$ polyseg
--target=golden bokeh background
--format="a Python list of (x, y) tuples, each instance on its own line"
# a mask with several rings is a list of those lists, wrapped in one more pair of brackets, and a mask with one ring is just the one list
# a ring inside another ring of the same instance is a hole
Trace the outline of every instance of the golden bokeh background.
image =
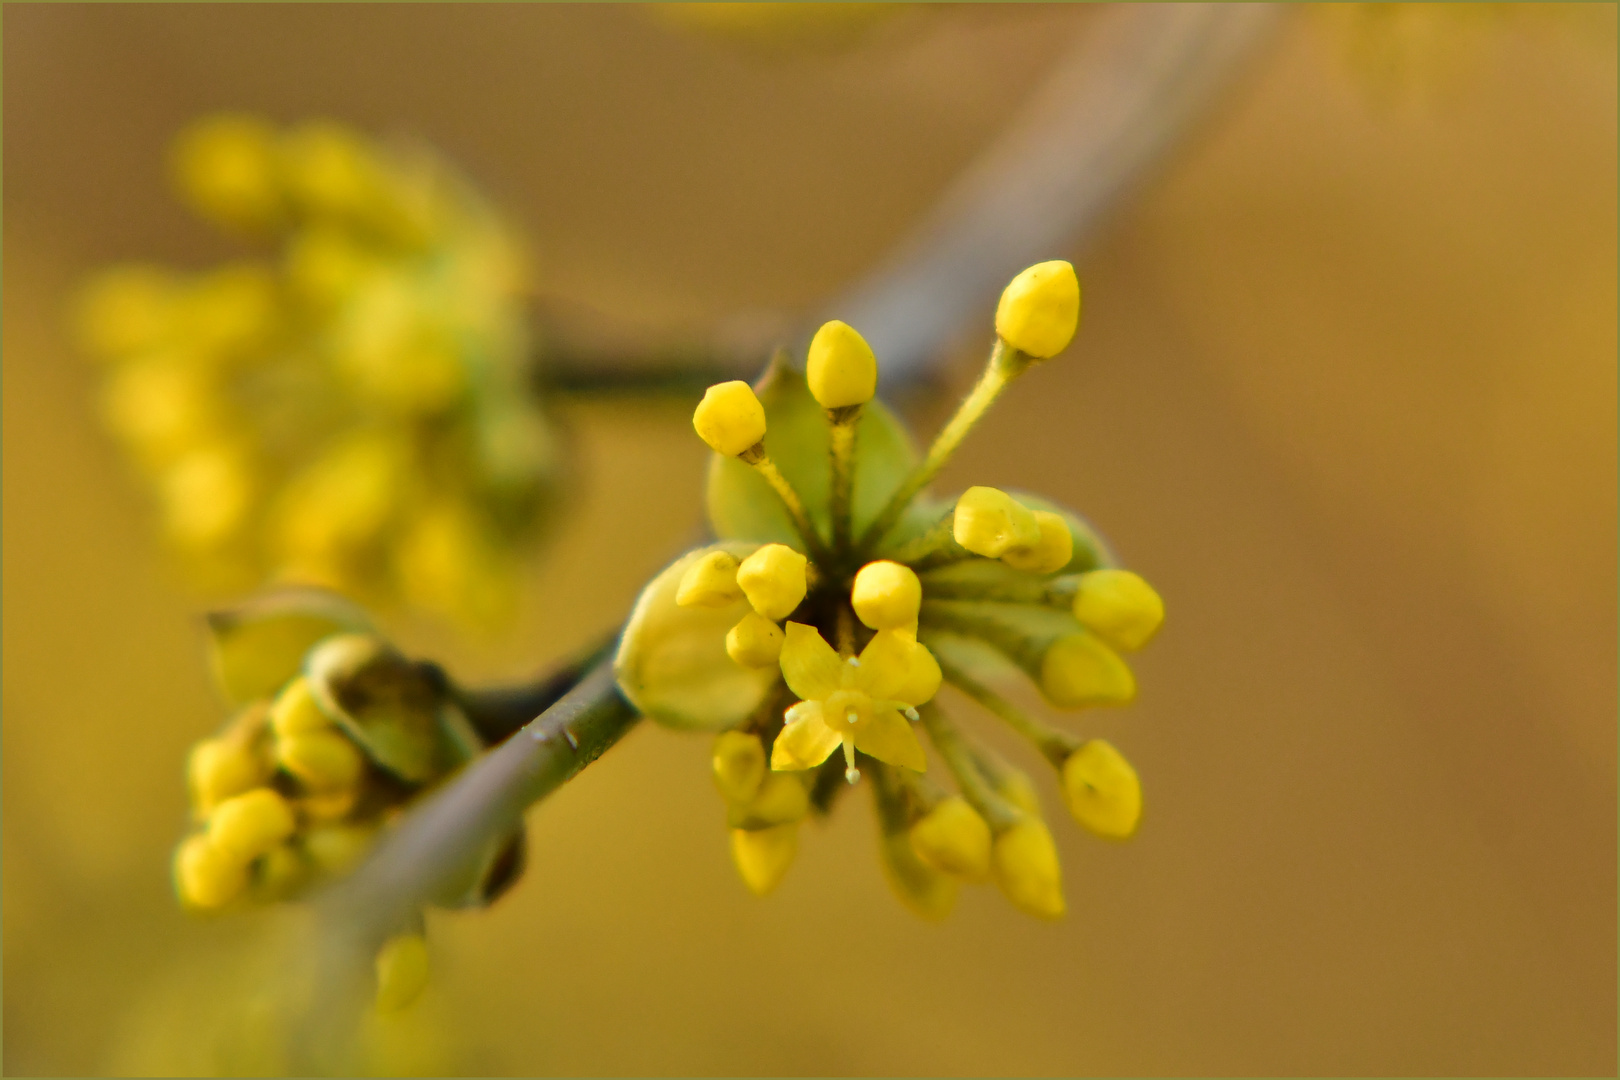
[[(490, 910), (431, 920), (438, 978), (421, 1015), (422, 1066), (490, 1073), (1614, 1073), (1616, 1064), (1616, 55), (1612, 6), (1427, 28), (1396, 69), (1370, 62), (1342, 17), (1296, 10), (1221, 107), (1087, 248), (1075, 251), (1087, 305), (1076, 346), (1017, 385), (952, 466), (944, 488), (984, 483), (1043, 492), (1089, 515), (1168, 600), (1167, 628), (1141, 660), (1138, 704), (1074, 721), (1120, 746), (1143, 774), (1148, 814), (1134, 842), (1108, 845), (1055, 818), (1071, 910), (1061, 925), (1037, 924), (980, 888), (944, 924), (920, 924), (886, 893), (864, 798), (809, 832), (782, 890), (758, 901), (735, 880), (702, 740), (644, 727), (530, 817), (530, 867), (521, 887)], [(156, 540), (149, 509), (95, 418), (96, 371), (73, 351), (65, 325), (72, 288), (92, 267), (134, 256), (204, 266), (232, 249), (184, 212), (165, 187), (163, 147), (187, 119), (220, 107), (421, 133), (462, 166), (533, 238), (546, 291), (645, 334), (689, 337), (739, 312), (810, 310), (881, 256), (1030, 94), (1089, 12), (1044, 6), (913, 11), (834, 34), (723, 33), (641, 8), (569, 6), (8, 6), (4, 40), (4, 1069), (14, 1074), (162, 1071), (183, 1067), (196, 977), (258, 929), (251, 919), (198, 924), (174, 905), (168, 853), (186, 818), (182, 755), (219, 717), (200, 651), (199, 603)], [(471, 679), (524, 675), (614, 624), (644, 581), (694, 535), (705, 452), (686, 422), (690, 402), (572, 406), (582, 497), (535, 579), (520, 627), (488, 642), (400, 624), (398, 637)], [(944, 415), (938, 401), (915, 411), (925, 431)]]

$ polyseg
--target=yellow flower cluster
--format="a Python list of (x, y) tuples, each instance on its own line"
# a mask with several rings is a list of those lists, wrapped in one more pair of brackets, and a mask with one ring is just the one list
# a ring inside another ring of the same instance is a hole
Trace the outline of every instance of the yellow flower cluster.
[(176, 141), (172, 162), (176, 183), (192, 208), (216, 225), (269, 249), (264, 255), (193, 273), (149, 265), (114, 266), (86, 285), (76, 322), (83, 347), (106, 365), (103, 416), (157, 497), (164, 532), (206, 584), (237, 588), (272, 579), (330, 586), (378, 599), (398, 599), (479, 626), (509, 614), (520, 547), (537, 531), (555, 489), (557, 447), (533, 396), (528, 337), (522, 307), (527, 258), (510, 230), (445, 162), (420, 146), (376, 142), (335, 123), (316, 121), (280, 130), (252, 116), (214, 116), (194, 123)]
[[(694, 430), (715, 451), (708, 482), (708, 513), (719, 543), (684, 555), (644, 589), (622, 639), (616, 665), (621, 690), (643, 713), (673, 727), (721, 731), (714, 748), (714, 778), (727, 804), (734, 860), (747, 886), (762, 894), (776, 887), (794, 859), (800, 823), (870, 772), (887, 875), (904, 901), (926, 916), (949, 911), (959, 882), (994, 881), (1021, 910), (1052, 918), (1065, 910), (1057, 851), (1028, 778), (960, 730), (933, 700), (943, 681), (954, 685), (1027, 737), (1053, 765), (1074, 819), (1099, 836), (1128, 838), (1138, 825), (1142, 798), (1135, 769), (1109, 744), (1054, 728), (1002, 697), (988, 684), (1021, 669), (1052, 706), (1126, 705), (1137, 692), (1133, 673), (1119, 654), (1145, 646), (1163, 621), (1163, 602), (1142, 577), (1118, 567), (1101, 539), (1076, 515), (1035, 497), (977, 486), (944, 503), (925, 490), (984, 411), (1018, 375), (1067, 347), (1077, 326), (1081, 296), (1072, 265), (1051, 261), (1028, 269), (1007, 286), (996, 312), (997, 341), (985, 373), (925, 456), (918, 457), (904, 429), (875, 397), (878, 361), (854, 327), (831, 321), (814, 336), (803, 375), (778, 356), (757, 389), (739, 381), (712, 386), (694, 411)], [(955, 794), (931, 780), (917, 727), (923, 728), (959, 788)]]
[[(175, 891), (188, 910), (210, 913), (289, 899), (352, 867), (413, 798), (479, 752), (485, 743), (463, 714), (442, 672), (406, 659), (370, 630), (363, 612), (330, 594), (290, 590), (211, 617), (213, 660), (221, 687), (238, 711), (219, 733), (192, 746), (187, 767), (194, 828), (177, 846), (174, 861)], [(426, 951), (419, 933), (392, 938), (377, 958), (378, 1002), (384, 1009), (401, 1008), (417, 995), (426, 979)], [(509, 836), (488, 854), (483, 871), (462, 904), (486, 904), (516, 880), (523, 861), (522, 832)]]

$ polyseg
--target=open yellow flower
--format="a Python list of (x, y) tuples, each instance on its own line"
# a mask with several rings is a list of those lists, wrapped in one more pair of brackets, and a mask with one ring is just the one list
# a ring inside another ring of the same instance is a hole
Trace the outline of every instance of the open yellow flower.
[(923, 752), (905, 714), (916, 715), (913, 707), (924, 702), (900, 699), (916, 661), (913, 651), (926, 648), (891, 630), (877, 633), (858, 658), (841, 659), (814, 628), (789, 621), (781, 658), (782, 674), (789, 688), (802, 699), (785, 713), (786, 724), (774, 743), (771, 765), (774, 770), (802, 770), (819, 766), (842, 744), (848, 781), (854, 783), (860, 775), (854, 764), (856, 750), (882, 761), (921, 772), (927, 767)]

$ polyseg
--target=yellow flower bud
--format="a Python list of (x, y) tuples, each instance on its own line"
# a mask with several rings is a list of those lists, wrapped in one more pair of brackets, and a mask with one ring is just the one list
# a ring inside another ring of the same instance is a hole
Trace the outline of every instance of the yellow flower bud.
[(327, 790), (318, 790), (295, 800), (295, 808), (302, 819), (315, 822), (338, 821), (348, 816), (358, 802), (362, 791), (359, 786)]
[(1027, 775), (1019, 771), (1008, 769), (997, 777), (994, 785), (997, 793), (1020, 810), (1033, 817), (1039, 818), (1041, 814), (1039, 798), (1033, 783)]
[(1033, 512), (999, 489), (979, 486), (970, 488), (958, 498), (953, 517), (953, 532), (956, 542), (969, 551), (990, 558), (998, 558), (1011, 548), (1033, 547), (1041, 540), (1041, 530)]
[(247, 885), (246, 862), (218, 849), (204, 833), (186, 838), (177, 849), (174, 867), (176, 891), (183, 903), (194, 908), (206, 910), (217, 909), (235, 898)]
[(229, 226), (263, 227), (273, 222), (281, 211), (281, 195), (277, 173), (274, 128), (257, 117), (237, 115), (217, 115), (194, 122), (177, 139), (172, 152), (172, 170), (183, 195), (200, 215)]
[(262, 760), (247, 746), (235, 740), (207, 739), (194, 744), (188, 759), (187, 771), (194, 806), (204, 814), (209, 813), (222, 801), (258, 786), (268, 778), (268, 770)]
[(334, 823), (312, 827), (303, 835), (303, 847), (317, 866), (327, 873), (340, 873), (354, 866), (371, 846), (375, 833), (375, 827), (365, 825), (341, 823)]
[(767, 668), (775, 666), (779, 661), (784, 642), (784, 632), (775, 623), (750, 610), (728, 633), (726, 640), (727, 653), (736, 663), (749, 668)]
[(223, 801), (210, 818), (207, 835), (211, 844), (221, 852), (245, 864), (270, 850), (293, 833), (295, 822), (291, 809), (283, 797), (270, 788), (259, 788)]
[(1034, 516), (1041, 536), (1033, 545), (1012, 547), (1003, 552), (1000, 560), (1015, 569), (1040, 574), (1051, 574), (1068, 565), (1073, 556), (1073, 537), (1062, 515), (1046, 511), (1035, 511)]
[(760, 443), (766, 432), (766, 419), (763, 407), (748, 384), (739, 380), (722, 383), (710, 387), (694, 413), (693, 424), (700, 437), (716, 452), (726, 456), (736, 456)]
[(351, 788), (356, 784), (365, 765), (360, 750), (346, 736), (335, 730), (308, 731), (277, 740), (277, 756), (281, 767), (311, 788), (322, 791)]
[(292, 845), (284, 843), (273, 849), (255, 863), (253, 888), (255, 899), (273, 900), (285, 897), (301, 885), (307, 875), (308, 867), (300, 852)]
[(332, 726), (332, 722), (317, 704), (305, 678), (300, 675), (288, 683), (275, 700), (269, 711), (269, 721), (277, 738), (288, 738), (308, 732), (324, 730)]
[(959, 795), (945, 798), (910, 828), (910, 841), (918, 857), (936, 869), (974, 882), (989, 877), (992, 840), (989, 827), (982, 817)]
[(164, 476), (161, 488), (166, 530), (174, 541), (188, 548), (207, 549), (223, 544), (245, 523), (252, 504), (254, 482), (250, 471), (240, 456), (227, 447), (206, 447), (188, 455)]
[(756, 795), (766, 774), (766, 759), (764, 747), (756, 735), (738, 731), (729, 731), (718, 736), (714, 745), (712, 764), (714, 780), (723, 797), (732, 802), (748, 802)]
[(115, 267), (98, 274), (84, 290), (79, 301), (76, 324), (83, 347), (103, 359), (122, 357), (151, 350), (163, 343), (175, 326), (175, 303), (179, 289), (172, 273), (158, 267), (131, 265)]
[(836, 320), (825, 323), (817, 332), (809, 345), (806, 376), (811, 394), (823, 408), (832, 409), (864, 404), (874, 397), (877, 380), (877, 361), (870, 347), (861, 335), (846, 323)]
[(884, 833), (881, 837), (881, 851), (886, 878), (896, 895), (911, 911), (925, 919), (938, 920), (948, 915), (954, 906), (959, 889), (957, 881), (921, 860), (905, 833)]
[(908, 628), (916, 624), (922, 596), (922, 587), (917, 575), (910, 568), (895, 562), (884, 560), (866, 564), (854, 577), (851, 600), (855, 613), (866, 626), (879, 630)]
[(755, 796), (747, 804), (733, 804), (727, 817), (730, 827), (754, 830), (796, 822), (803, 819), (809, 811), (808, 792), (799, 775), (782, 772), (767, 772)]
[(1135, 679), (1130, 669), (1117, 654), (1092, 633), (1082, 631), (1057, 639), (1048, 649), (1041, 661), (1040, 688), (1047, 700), (1060, 707), (1078, 707), (1092, 705), (1123, 705), (1133, 700), (1136, 693)]
[(426, 943), (422, 935), (413, 932), (394, 936), (385, 942), (375, 958), (375, 969), (377, 982), (376, 1003), (380, 1012), (398, 1011), (408, 1006), (417, 999), (427, 984), (429, 972), (429, 959)]
[(1139, 777), (1129, 762), (1108, 742), (1099, 739), (1086, 742), (1066, 759), (1062, 768), (1062, 783), (1067, 804), (1077, 822), (1099, 836), (1123, 839), (1134, 833), (1141, 815), (1142, 799)]
[(1054, 920), (1064, 914), (1065, 904), (1061, 886), (1061, 872), (1055, 845), (1046, 824), (1037, 818), (1029, 817), (995, 837), (992, 854), (994, 876), (1004, 895), (1016, 906), (1027, 913)]
[(942, 672), (937, 660), (927, 647), (917, 642), (913, 642), (908, 659), (908, 670), (904, 680), (894, 694), (895, 700), (914, 706), (924, 704), (935, 696), (942, 682)]
[(725, 551), (716, 550), (709, 552), (696, 561), (683, 575), (676, 597), (676, 604), (681, 607), (695, 607), (722, 608), (734, 603), (743, 593), (737, 582), (738, 559)]
[(1080, 287), (1073, 266), (1066, 261), (1054, 260), (1035, 265), (1019, 273), (1006, 288), (999, 301), (995, 320), (998, 335), (1010, 345), (1031, 357), (1048, 358), (1062, 351), (1070, 342), (1076, 330), (1080, 311)]
[(1116, 648), (1128, 651), (1139, 649), (1153, 637), (1164, 619), (1164, 603), (1153, 588), (1134, 572), (1117, 569), (1099, 569), (1081, 575), (1073, 606), (1075, 618)]
[(741, 562), (737, 572), (737, 582), (755, 610), (762, 617), (773, 621), (783, 619), (792, 613), (803, 600), (807, 592), (807, 557), (784, 544), (768, 544), (754, 552)]
[(732, 829), (731, 834), (731, 846), (734, 863), (745, 884), (755, 895), (764, 896), (774, 890), (780, 883), (796, 854), (798, 823), (791, 823), (760, 830)]

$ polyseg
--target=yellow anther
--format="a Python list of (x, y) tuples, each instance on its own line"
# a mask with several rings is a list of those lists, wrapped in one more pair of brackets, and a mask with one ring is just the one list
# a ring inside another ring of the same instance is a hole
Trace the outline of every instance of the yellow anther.
[(380, 1012), (391, 1012), (405, 1008), (417, 999), (427, 984), (429, 973), (429, 959), (426, 943), (422, 935), (413, 932), (394, 936), (385, 942), (375, 958), (375, 970), (377, 982), (376, 1005)]
[(328, 873), (339, 873), (350, 868), (369, 850), (375, 835), (375, 828), (367, 825), (334, 823), (311, 827), (303, 836), (304, 849), (319, 868)]
[(305, 678), (300, 675), (288, 683), (272, 704), (268, 719), (277, 738), (286, 738), (312, 731), (320, 731), (332, 726), (332, 722), (317, 704)]
[(257, 117), (237, 115), (221, 115), (204, 118), (190, 125), (176, 140), (172, 154), (172, 170), (183, 195), (200, 214), (225, 225), (262, 227), (271, 223), (279, 216), (281, 195), (278, 183), (274, 128)]
[(700, 437), (716, 452), (726, 456), (737, 456), (760, 443), (766, 432), (766, 419), (763, 407), (748, 384), (740, 380), (722, 383), (710, 387), (694, 413), (693, 424)]
[(1122, 659), (1094, 634), (1082, 631), (1057, 639), (1048, 649), (1041, 662), (1040, 685), (1043, 694), (1052, 704), (1062, 707), (1127, 704), (1134, 699), (1136, 691), (1134, 675)]
[(256, 787), (267, 779), (269, 771), (262, 760), (247, 746), (234, 740), (208, 739), (196, 743), (189, 754), (187, 772), (194, 806), (205, 816), (226, 799)]
[(989, 877), (992, 840), (989, 827), (980, 814), (962, 797), (953, 795), (945, 798), (910, 828), (911, 845), (920, 859), (936, 869), (973, 881), (983, 880)]
[(865, 625), (877, 630), (906, 628), (916, 625), (922, 596), (922, 588), (918, 577), (909, 567), (887, 560), (868, 563), (856, 574), (853, 584), (851, 601), (856, 614)]
[(775, 666), (779, 661), (784, 642), (783, 630), (772, 621), (761, 616), (756, 612), (750, 611), (728, 631), (726, 639), (727, 654), (737, 663), (748, 668), (767, 668)]
[(1080, 311), (1080, 287), (1073, 266), (1066, 261), (1054, 260), (1032, 266), (1018, 274), (1006, 288), (999, 301), (995, 320), (998, 335), (1010, 345), (1031, 357), (1048, 358), (1062, 351), (1071, 341), (1076, 330)]
[(305, 731), (277, 740), (276, 746), (278, 761), (283, 768), (311, 788), (320, 791), (339, 790), (353, 787), (364, 769), (364, 759), (355, 744), (337, 730)]
[(1054, 920), (1064, 914), (1065, 904), (1061, 886), (1061, 872), (1055, 845), (1046, 824), (1037, 818), (1029, 817), (995, 837), (992, 850), (992, 862), (995, 879), (1004, 894), (1015, 906), (1030, 914)]
[(245, 864), (270, 850), (293, 833), (295, 826), (294, 816), (285, 799), (271, 788), (258, 788), (223, 801), (211, 815), (207, 833), (210, 843), (220, 852)]
[(742, 591), (737, 581), (738, 559), (725, 551), (716, 550), (708, 553), (695, 562), (682, 577), (675, 601), (679, 607), (699, 607), (722, 608), (731, 604), (741, 597)]
[(765, 619), (780, 620), (791, 614), (803, 600), (807, 591), (807, 557), (782, 544), (768, 544), (744, 559), (738, 568), (736, 580), (755, 611)]
[(921, 705), (931, 700), (937, 692), (942, 682), (942, 672), (937, 660), (925, 645), (912, 641), (908, 656), (908, 665), (906, 674), (898, 689), (894, 693), (894, 699), (912, 706)]
[(183, 903), (194, 908), (208, 910), (219, 908), (239, 895), (247, 884), (246, 862), (219, 850), (204, 833), (186, 838), (177, 849), (174, 868), (176, 890)]
[(753, 799), (758, 792), (766, 774), (766, 757), (764, 747), (756, 735), (738, 731), (728, 731), (717, 737), (713, 748), (712, 765), (715, 784), (723, 796), (730, 802), (745, 803)]
[(979, 486), (970, 488), (958, 498), (953, 517), (953, 534), (957, 543), (971, 552), (991, 558), (998, 558), (1010, 549), (1034, 546), (1040, 539), (1040, 529), (1033, 512), (999, 489)]
[(745, 884), (756, 895), (763, 896), (774, 890), (784, 877), (796, 854), (798, 823), (791, 823), (758, 830), (731, 829), (731, 847), (734, 863)]
[(869, 345), (857, 331), (844, 322), (834, 320), (826, 323), (816, 332), (809, 346), (806, 375), (811, 394), (823, 408), (832, 409), (865, 404), (874, 397), (877, 380), (877, 361)]
[(1073, 606), (1074, 615), (1079, 621), (1116, 648), (1128, 651), (1139, 649), (1153, 637), (1164, 619), (1163, 600), (1148, 583), (1135, 573), (1118, 569), (1100, 569), (1081, 575)]
[(1062, 783), (1066, 801), (1073, 816), (1083, 827), (1100, 836), (1122, 839), (1133, 834), (1140, 820), (1142, 801), (1140, 781), (1135, 769), (1110, 743), (1100, 739), (1088, 741), (1066, 759), (1062, 769)]
[(1034, 517), (1040, 532), (1039, 538), (1033, 545), (1012, 547), (1003, 552), (1001, 560), (1015, 569), (1040, 574), (1051, 574), (1068, 565), (1073, 556), (1073, 537), (1065, 520), (1061, 515), (1046, 511), (1034, 511)]

